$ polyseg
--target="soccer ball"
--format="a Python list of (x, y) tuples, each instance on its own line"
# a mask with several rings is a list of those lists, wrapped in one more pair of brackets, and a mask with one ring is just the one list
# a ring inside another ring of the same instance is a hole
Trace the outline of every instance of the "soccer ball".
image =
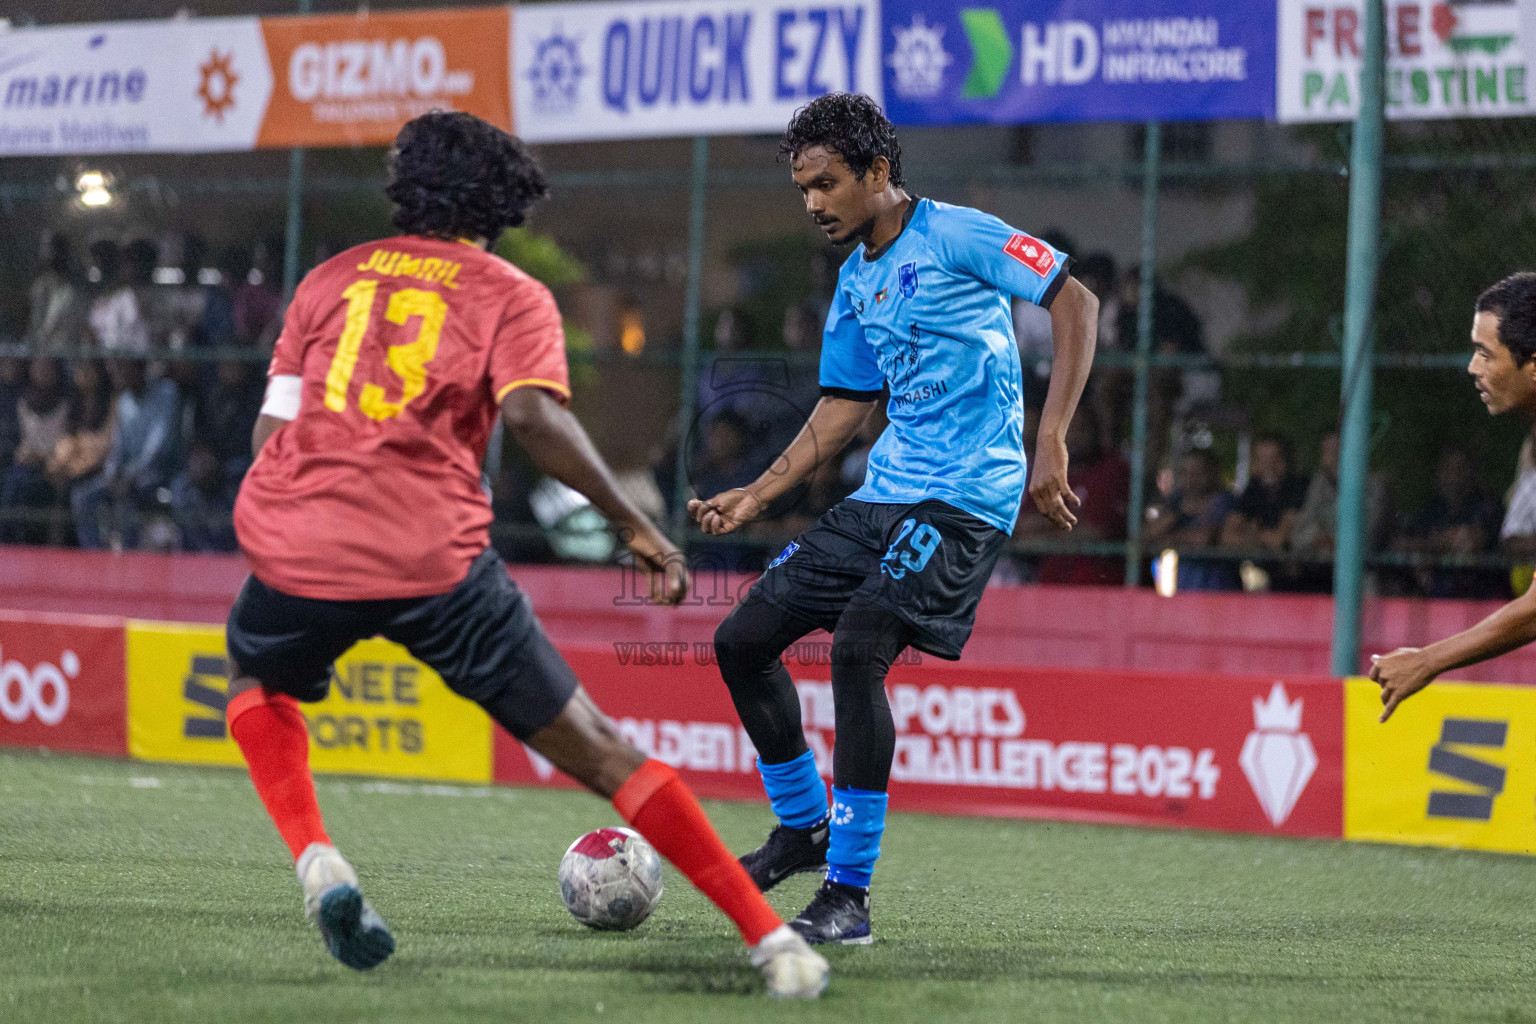
[(585, 926), (600, 930), (630, 930), (646, 920), (658, 904), (663, 891), (661, 860), (655, 849), (635, 831), (620, 827), (608, 827), (589, 832), (575, 841), (562, 857), (558, 877), (562, 900), (572, 915)]

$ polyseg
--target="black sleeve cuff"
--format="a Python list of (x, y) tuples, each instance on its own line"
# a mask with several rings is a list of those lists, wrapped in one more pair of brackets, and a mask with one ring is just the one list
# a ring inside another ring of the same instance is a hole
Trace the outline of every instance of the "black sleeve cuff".
[(824, 397), (830, 397), (859, 402), (876, 402), (883, 396), (883, 390), (869, 391), (854, 390), (834, 387), (822, 386), (820, 394)]
[(1059, 292), (1070, 274), (1072, 267), (1072, 257), (1064, 255), (1061, 267), (1057, 275), (1047, 288), (1038, 304), (1041, 308), (1049, 310)]

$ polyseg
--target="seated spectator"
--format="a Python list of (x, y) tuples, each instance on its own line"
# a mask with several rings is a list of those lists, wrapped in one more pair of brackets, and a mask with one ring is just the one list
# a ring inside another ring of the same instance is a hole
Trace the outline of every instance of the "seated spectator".
[[(1468, 556), (1489, 553), (1499, 532), (1500, 504), (1477, 484), (1473, 457), (1467, 449), (1455, 445), (1442, 450), (1435, 473), (1433, 495), (1406, 524), (1396, 547), (1405, 552), (1441, 556)], [(1438, 567), (1419, 569), (1414, 573), (1425, 596), (1481, 599), (1507, 596), (1507, 586), (1502, 573), (1472, 568)]]
[[(1105, 448), (1096, 415), (1090, 407), (1080, 407), (1069, 426), (1067, 440), (1072, 489), (1082, 503), (1076, 511), (1078, 523), (1066, 540), (1086, 542), (1125, 541), (1126, 535), (1131, 466), (1111, 447)], [(1125, 567), (1123, 558), (1079, 555), (1048, 555), (1040, 559), (1035, 573), (1039, 583), (1078, 585), (1121, 585), (1125, 579)], [(1043, 536), (1060, 539), (1060, 532), (1033, 508), (1033, 502), (1026, 497), (1016, 536)]]
[(18, 410), (22, 395), (26, 387), (26, 363), (22, 358), (0, 357), (0, 471), (11, 464), (20, 439), (20, 429)]
[[(1318, 466), (1310, 481), (1291, 534), (1291, 551), (1308, 559), (1297, 566), (1296, 589), (1311, 592), (1330, 592), (1332, 585), (1332, 560), (1335, 544), (1340, 456), (1340, 437), (1338, 431), (1330, 431), (1320, 441)], [(1374, 550), (1380, 546), (1389, 516), (1387, 489), (1383, 477), (1377, 472), (1368, 477), (1365, 504), (1367, 550)]]
[(101, 240), (92, 244), (90, 250), (97, 281), (88, 316), (94, 344), (110, 352), (142, 353), (150, 347), (149, 325), (143, 314), (137, 292), (126, 277), (122, 251), (114, 240)]
[(69, 239), (62, 234), (51, 232), (44, 237), (40, 256), (44, 269), (33, 282), (29, 292), (30, 308), (26, 340), (37, 351), (53, 353), (72, 351), (82, 340), (86, 327), (86, 300), (72, 260)]
[(46, 472), (47, 463), (66, 431), (70, 404), (58, 361), (49, 357), (37, 357), (31, 362), (27, 386), (18, 405), (20, 440), (15, 452), (13, 464), (0, 475), (0, 543), (45, 543), (48, 535), (46, 524), (25, 521), (27, 512), (48, 508), (54, 499), (54, 490)]
[(220, 270), (231, 298), (233, 323), (232, 344), (244, 346), (259, 346), (271, 323), (278, 317), (282, 297), (275, 286), (275, 281), (264, 273), (256, 273), (255, 253), (249, 247), (229, 247), (224, 250), (220, 259)]
[(1306, 479), (1292, 472), (1291, 448), (1286, 439), (1273, 435), (1264, 435), (1255, 440), (1252, 451), (1252, 468), (1248, 484), (1235, 500), (1222, 529), (1221, 545), (1225, 547), (1279, 551), (1288, 547), (1308, 486)]
[[(704, 427), (704, 444), (690, 466), (690, 482), (697, 496), (705, 498), (751, 483), (762, 469), (751, 461), (751, 429), (746, 420), (734, 410), (727, 409), (710, 418)], [(762, 568), (764, 552), (758, 545), (741, 543), (740, 537), (731, 540), (707, 540), (691, 543), (689, 551), (732, 571), (754, 571)]]
[(227, 478), (215, 447), (200, 439), (190, 446), (187, 468), (171, 482), (171, 513), (180, 537), (180, 549), (193, 552), (232, 552), (238, 549), (232, 518), (239, 482)]
[(218, 461), (225, 481), (237, 485), (251, 464), (251, 436), (264, 396), (264, 383), (253, 364), (227, 360), (216, 364), (213, 382), (193, 398), (193, 419), (195, 435), (208, 444)]
[[(1191, 449), (1179, 459), (1175, 475), (1175, 489), (1166, 500), (1150, 508), (1144, 534), (1145, 544), (1159, 548), (1207, 548), (1215, 545), (1233, 502), (1232, 496), (1222, 485), (1217, 457), (1208, 449)], [(1180, 557), (1176, 584), (1180, 590), (1232, 590), (1240, 587), (1236, 566), (1218, 559)]]
[[(137, 548), (144, 509), (156, 502), (158, 489), (168, 486), (174, 472), (179, 444), (181, 401), (176, 385), (168, 376), (147, 382), (144, 365), (140, 360), (114, 359), (108, 368), (117, 392), (110, 450), (100, 473), (76, 485), (70, 494), (80, 547), (100, 549), (110, 540), (123, 548)], [(110, 533), (102, 530), (102, 516), (109, 516)]]
[(68, 416), (64, 434), (57, 443), (46, 464), (46, 472), (55, 490), (68, 491), (82, 479), (97, 472), (105, 461), (111, 443), (113, 406), (110, 383), (102, 362), (95, 360), (77, 359), (71, 371), (71, 391)]

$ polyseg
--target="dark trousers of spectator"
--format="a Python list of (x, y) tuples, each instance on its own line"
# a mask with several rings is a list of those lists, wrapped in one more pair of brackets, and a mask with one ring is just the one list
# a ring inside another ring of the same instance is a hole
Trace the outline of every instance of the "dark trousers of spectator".
[(7, 468), (0, 477), (0, 543), (46, 543), (48, 529), (45, 523), (17, 521), (11, 518), (12, 513), (49, 508), (54, 499), (54, 490), (42, 469), (37, 466), (18, 464)]
[(171, 503), (172, 517), (179, 531), (182, 550), (193, 552), (232, 552), (239, 548), (232, 522), (232, 503), (220, 494), (210, 495), (193, 484), (187, 474), (181, 474), (171, 485), (172, 496)]
[[(115, 496), (105, 474), (99, 474), (76, 485), (71, 492), (71, 505), (80, 548), (103, 549), (114, 533), (124, 549), (137, 549), (143, 520), (142, 509), (155, 501), (157, 485), (149, 485), (131, 489), (121, 500)], [(103, 536), (103, 518), (108, 520), (108, 534)]]

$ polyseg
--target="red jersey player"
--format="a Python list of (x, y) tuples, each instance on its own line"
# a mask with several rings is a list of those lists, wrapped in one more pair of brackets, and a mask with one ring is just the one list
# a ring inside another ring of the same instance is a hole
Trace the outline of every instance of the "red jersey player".
[(690, 583), (678, 550), (616, 489), (611, 473), (566, 405), (569, 393), (560, 315), (547, 289), (485, 248), (546, 192), (542, 171), (518, 139), (468, 114), (432, 112), (405, 125), (390, 155), (389, 195), (402, 236), (349, 249), (313, 270), (298, 287), (273, 354), (267, 396), (253, 436), (256, 458), (235, 504), (235, 529), (253, 569), (230, 614), (226, 635), (233, 669), (227, 717), (259, 795), (294, 857), (306, 904), (333, 956), (356, 970), (375, 967), (393, 952), (395, 942), (324, 829), (308, 765), (308, 733), (297, 703), (325, 697), (334, 660), (357, 641), (378, 634), (401, 643), (514, 735), (614, 805), (621, 814), (737, 924), (773, 995), (814, 997), (826, 986), (827, 964), (781, 921), (722, 842), (674, 770), (637, 752), (595, 706), (546, 636), (488, 540), (491, 511), (479, 470), (498, 409), (512, 434), (544, 472), (584, 493), (621, 531), (630, 549), (650, 570), (652, 599), (676, 605)]

